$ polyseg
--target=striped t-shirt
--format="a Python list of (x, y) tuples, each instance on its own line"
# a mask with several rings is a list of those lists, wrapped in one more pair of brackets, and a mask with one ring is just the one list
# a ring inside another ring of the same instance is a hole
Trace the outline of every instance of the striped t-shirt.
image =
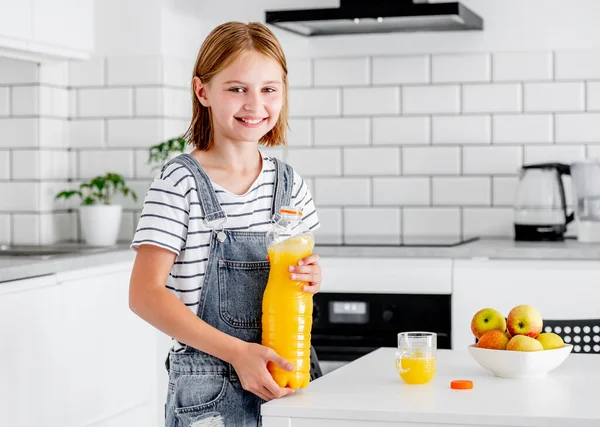
[[(135, 252), (143, 243), (162, 247), (178, 254), (166, 284), (167, 288), (195, 313), (199, 302), (209, 255), (211, 231), (203, 222), (204, 214), (198, 196), (195, 180), (191, 174), (184, 166), (175, 163), (170, 165), (155, 178), (146, 194), (142, 212), (131, 247)], [(212, 183), (218, 200), (227, 216), (226, 229), (267, 232), (271, 223), (271, 212), (276, 174), (274, 160), (269, 157), (263, 157), (262, 172), (244, 195), (235, 195), (213, 182)], [(318, 229), (319, 223), (314, 203), (307, 184), (295, 171), (291, 205), (303, 209), (303, 220), (312, 231)], [(182, 349), (181, 344), (174, 340), (174, 350)]]

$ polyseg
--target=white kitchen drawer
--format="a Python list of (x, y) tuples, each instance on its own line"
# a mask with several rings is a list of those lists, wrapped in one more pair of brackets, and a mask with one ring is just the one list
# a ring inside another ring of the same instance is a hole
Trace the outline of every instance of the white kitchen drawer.
[(323, 271), (323, 280), (321, 292), (376, 293), (436, 294), (452, 294), (452, 259), (428, 259), (370, 258), (332, 258), (322, 257), (320, 261)]

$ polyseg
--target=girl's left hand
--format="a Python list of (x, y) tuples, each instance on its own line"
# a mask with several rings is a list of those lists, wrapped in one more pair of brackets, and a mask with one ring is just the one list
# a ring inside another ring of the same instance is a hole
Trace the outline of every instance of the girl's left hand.
[(319, 264), (319, 255), (313, 254), (308, 257), (303, 259), (298, 262), (298, 266), (289, 266), (290, 278), (293, 280), (308, 282), (303, 288), (304, 291), (314, 294), (320, 291), (322, 279), (322, 270)]

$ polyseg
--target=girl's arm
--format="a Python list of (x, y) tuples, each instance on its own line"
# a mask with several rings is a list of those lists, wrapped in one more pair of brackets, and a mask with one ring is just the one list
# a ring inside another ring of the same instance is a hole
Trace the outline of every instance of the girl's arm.
[(273, 361), (282, 368), (291, 371), (294, 367), (269, 348), (256, 344), (248, 343), (224, 333), (209, 325), (199, 318), (165, 287), (170, 272), (176, 257), (175, 253), (161, 247), (150, 245), (141, 245), (138, 250), (132, 272), (129, 291), (129, 305), (131, 310), (140, 317), (169, 336), (196, 349), (212, 355), (233, 365), (240, 378), (243, 388), (267, 400), (288, 394), (293, 390), (280, 388), (275, 382), (266, 368), (267, 361)]

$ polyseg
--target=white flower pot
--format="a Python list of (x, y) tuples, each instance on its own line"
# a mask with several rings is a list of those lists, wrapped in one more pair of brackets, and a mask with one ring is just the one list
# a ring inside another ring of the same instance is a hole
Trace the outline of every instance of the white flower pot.
[(82, 234), (85, 243), (91, 246), (110, 246), (116, 244), (120, 228), (122, 209), (122, 205), (85, 205), (79, 207), (79, 215)]

